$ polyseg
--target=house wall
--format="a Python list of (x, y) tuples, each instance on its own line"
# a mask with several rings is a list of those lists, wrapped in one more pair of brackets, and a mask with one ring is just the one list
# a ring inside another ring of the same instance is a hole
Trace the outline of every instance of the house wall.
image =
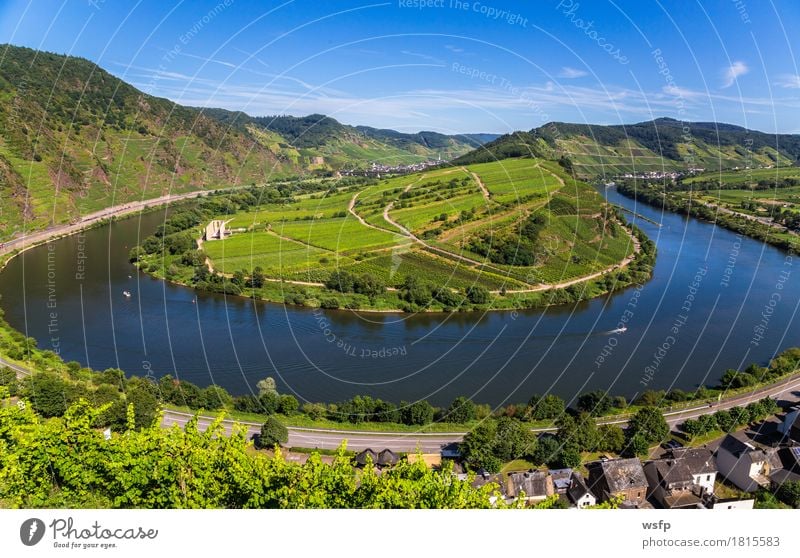
[(644, 502), (646, 498), (647, 490), (647, 486), (640, 486), (638, 487), (632, 487), (626, 490), (617, 492), (612, 494), (612, 497), (622, 497), (623, 501), (626, 501), (634, 503), (638, 505)]
[(742, 490), (749, 492), (755, 492), (760, 486), (750, 477), (751, 465), (756, 467), (756, 472), (760, 469), (761, 465), (751, 463), (750, 459), (746, 457), (739, 459), (726, 450), (718, 449), (716, 460), (719, 473), (730, 482)]
[(596, 505), (596, 498), (590, 494), (585, 494), (576, 504), (576, 506), (581, 509), (591, 506)]
[(702, 487), (706, 493), (713, 494), (716, 478), (716, 473), (711, 473), (709, 474), (699, 474), (693, 476), (694, 480), (694, 485), (697, 486)]

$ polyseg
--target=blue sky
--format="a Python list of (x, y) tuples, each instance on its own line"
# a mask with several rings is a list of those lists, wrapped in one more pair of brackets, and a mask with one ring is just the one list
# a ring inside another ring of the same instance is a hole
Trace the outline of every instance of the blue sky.
[(116, 2), (111, 0), (13, 1), (0, 2), (0, 41), (86, 57), (143, 90), (185, 104), (239, 109), (253, 115), (326, 113), (346, 123), (414, 131), (422, 129), (446, 132), (505, 132), (539, 126), (551, 120), (613, 124), (638, 122), (665, 115), (684, 120), (717, 120), (771, 132), (800, 132), (800, 42), (795, 31), (800, 23), (800, 2), (759, 2), (732, 0), (670, 2), (545, 0), (541, 2), (463, 2), (459, 0), (325, 1), (313, 0), (251, 2), (244, 0)]

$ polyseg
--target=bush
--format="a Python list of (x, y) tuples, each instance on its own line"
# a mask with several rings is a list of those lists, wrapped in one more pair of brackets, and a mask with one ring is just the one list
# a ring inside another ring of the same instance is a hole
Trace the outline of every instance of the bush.
[(434, 413), (433, 407), (426, 400), (422, 400), (412, 403), (402, 402), (400, 414), (402, 422), (407, 425), (422, 425), (430, 423), (433, 419)]
[(457, 397), (451, 404), (444, 415), (444, 419), (448, 422), (464, 424), (476, 419), (476, 408), (475, 403), (468, 398), (461, 396), (463, 397)]
[(289, 394), (279, 395), (278, 408), (278, 412), (284, 415), (289, 416), (295, 414), (299, 408), (299, 402), (294, 396)]
[(67, 409), (68, 403), (66, 396), (68, 384), (61, 377), (56, 374), (47, 372), (38, 372), (25, 379), (23, 394), (29, 399), (34, 410), (38, 413), (45, 417), (49, 417), (62, 416)]
[(261, 427), (259, 436), (257, 439), (257, 444), (259, 448), (270, 448), (282, 445), (288, 442), (288, 430), (283, 424), (273, 417), (268, 417)]
[(489, 302), (490, 298), (490, 294), (488, 290), (484, 287), (478, 285), (474, 285), (467, 288), (466, 293), (467, 298), (471, 303), (476, 304), (485, 304)]
[(323, 309), (338, 309), (340, 306), (339, 301), (335, 298), (325, 298), (320, 301), (320, 307)]
[(577, 410), (590, 413), (593, 416), (601, 416), (606, 414), (611, 410), (613, 402), (606, 392), (602, 390), (594, 390), (581, 395), (578, 399), (577, 404)]

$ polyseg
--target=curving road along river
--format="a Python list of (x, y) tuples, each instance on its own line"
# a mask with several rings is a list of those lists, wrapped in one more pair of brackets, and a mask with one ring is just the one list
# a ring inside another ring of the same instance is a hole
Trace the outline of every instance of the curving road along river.
[[(400, 452), (409, 452), (438, 453), (444, 445), (463, 440), (464, 432), (438, 433), (406, 433), (349, 431), (290, 427), (287, 447), (326, 449), (336, 449), (345, 441), (348, 448), (357, 451), (368, 448), (379, 450), (385, 448)], [(737, 406), (743, 406), (768, 396), (783, 403), (800, 403), (800, 377), (794, 376), (771, 386), (756, 390), (751, 393), (729, 398), (711, 406), (707, 405), (663, 413), (668, 423), (672, 429), (686, 420)], [(179, 411), (165, 410), (163, 424), (167, 428), (173, 425), (184, 426), (193, 415)], [(261, 423), (225, 420), (222, 425), (229, 434), (232, 426), (237, 423), (247, 427), (249, 437), (260, 432)], [(209, 416), (199, 416), (197, 425), (204, 430), (216, 418)], [(615, 424), (621, 426), (626, 424), (626, 420), (601, 420), (599, 424)], [(555, 432), (555, 427), (531, 429), (535, 432)]]

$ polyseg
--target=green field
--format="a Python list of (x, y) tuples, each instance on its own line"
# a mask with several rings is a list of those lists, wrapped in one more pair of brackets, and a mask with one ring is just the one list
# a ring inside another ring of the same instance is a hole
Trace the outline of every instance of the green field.
[[(355, 277), (371, 276), (390, 290), (376, 300), (356, 292), (341, 301), (387, 309), (399, 306), (408, 280), (422, 281), (430, 289), (443, 287), (463, 297), (470, 287), (478, 286), (495, 293), (526, 291), (577, 280), (594, 273), (605, 272), (633, 253), (634, 244), (628, 231), (610, 214), (597, 190), (572, 178), (555, 162), (535, 159), (511, 159), (498, 162), (440, 169), (378, 181), (364, 186), (331, 187), (314, 193), (299, 194), (275, 203), (258, 204), (254, 209), (217, 217), (226, 219), (234, 234), (225, 239), (204, 242), (203, 249), (213, 268), (227, 275), (260, 267), (268, 280), (283, 280), (286, 287), (304, 290), (300, 297), (324, 297), (324, 289), (314, 285), (326, 282), (334, 271), (346, 272)], [(521, 293), (519, 297), (497, 303), (504, 306), (547, 302), (540, 292)], [(537, 223), (535, 233), (524, 227), (535, 218)], [(477, 178), (487, 187), (488, 197), (481, 191)], [(591, 292), (602, 292), (597, 286)]]
[(756, 184), (761, 181), (766, 181), (773, 184), (778, 183), (787, 179), (794, 179), (800, 181), (800, 167), (788, 166), (782, 167), (746, 169), (713, 173), (704, 173), (682, 179), (682, 184), (692, 184), (709, 182), (725, 185), (741, 185), (745, 187)]

